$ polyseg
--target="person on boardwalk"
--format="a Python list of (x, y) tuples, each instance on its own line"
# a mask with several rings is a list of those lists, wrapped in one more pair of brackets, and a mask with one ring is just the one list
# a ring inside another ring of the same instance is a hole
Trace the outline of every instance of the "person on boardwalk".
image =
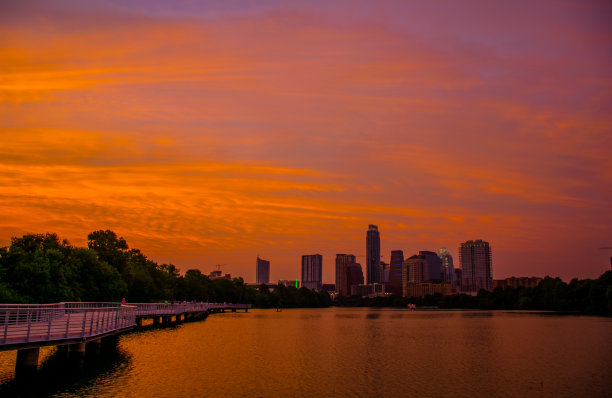
[(125, 305), (126, 303), (126, 299), (124, 298), (122, 298), (121, 303), (121, 305)]

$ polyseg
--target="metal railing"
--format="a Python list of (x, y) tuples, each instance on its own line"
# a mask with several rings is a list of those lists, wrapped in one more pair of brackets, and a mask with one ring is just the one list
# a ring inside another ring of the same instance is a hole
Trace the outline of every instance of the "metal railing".
[(59, 303), (46, 305), (0, 305), (0, 344), (4, 345), (30, 343), (56, 340), (85, 339), (135, 326), (136, 308), (132, 306), (122, 306), (116, 303)]
[(137, 303), (124, 304), (108, 302), (65, 302), (54, 304), (0, 304), (0, 346), (30, 343), (79, 339), (86, 339), (119, 331), (136, 326), (136, 317), (157, 316), (174, 316), (186, 313), (206, 312), (212, 309), (249, 309), (252, 305), (244, 304), (210, 303)]
[(136, 306), (136, 316), (166, 316), (177, 315), (185, 313), (200, 312), (205, 312), (211, 309), (223, 308), (228, 309), (245, 309), (252, 308), (250, 304), (205, 303), (204, 303), (129, 303), (128, 305)]

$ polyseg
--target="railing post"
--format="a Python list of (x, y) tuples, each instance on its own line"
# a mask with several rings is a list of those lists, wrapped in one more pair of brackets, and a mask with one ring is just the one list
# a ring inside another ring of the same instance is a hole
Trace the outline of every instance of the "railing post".
[(84, 337), (85, 335), (86, 321), (87, 313), (87, 312), (84, 308), (83, 315), (83, 319), (82, 326), (81, 337)]
[(31, 324), (32, 308), (28, 309), (26, 315), (27, 323), (27, 327), (26, 342), (29, 342), (29, 340), (31, 329)]
[(66, 327), (65, 338), (67, 338), (69, 333), (69, 329), (70, 321), (71, 312), (70, 309), (67, 309), (68, 313), (67, 321), (66, 323)]
[(6, 309), (5, 316), (4, 334), (3, 343), (4, 344), (6, 343), (8, 328), (9, 315), (9, 311), (10, 310)]
[(93, 327), (94, 315), (92, 312), (91, 317), (90, 326), (90, 330), (89, 334), (91, 335), (93, 332)]
[(47, 340), (50, 340), (50, 336), (52, 323), (53, 318), (52, 313), (53, 315), (54, 309), (50, 307), (48, 315), (49, 314), (48, 319), (49, 317), (48, 323), (47, 336)]

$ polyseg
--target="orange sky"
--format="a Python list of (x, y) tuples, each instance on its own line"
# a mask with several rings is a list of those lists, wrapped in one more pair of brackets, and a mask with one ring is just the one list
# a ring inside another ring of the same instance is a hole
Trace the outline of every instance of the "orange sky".
[(301, 254), (321, 253), (324, 259), (324, 282), (334, 282), (333, 264), (335, 253), (365, 254), (365, 232), (370, 222), (380, 227), (382, 259), (388, 262), (391, 250), (403, 249), (406, 255), (447, 246), (458, 264), (457, 247), (461, 241), (480, 238), (492, 242), (494, 278), (526, 276), (596, 277), (609, 268), (611, 253), (597, 248), (612, 245), (612, 34), (609, 25), (612, 15), (610, 3), (549, 1), (506, 4), (485, 1), (457, 2), (358, 1), (294, 2), (153, 2), (8, 1), (0, 3), (0, 246), (21, 234), (53, 232), (82, 246), (89, 231), (110, 228), (154, 260), (208, 272), (222, 262), (226, 271), (254, 282), (256, 255), (271, 260), (271, 279), (299, 278)]

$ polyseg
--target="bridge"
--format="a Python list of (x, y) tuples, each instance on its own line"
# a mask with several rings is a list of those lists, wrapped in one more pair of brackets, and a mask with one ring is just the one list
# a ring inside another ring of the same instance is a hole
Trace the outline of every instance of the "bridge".
[(143, 327), (143, 319), (152, 319), (154, 325), (175, 323), (204, 318), (210, 313), (241, 310), (248, 312), (251, 304), (211, 303), (134, 303), (124, 304), (108, 302), (65, 302), (53, 304), (22, 305), (16, 304), (0, 304), (0, 351), (17, 349), (16, 374), (30, 372), (38, 366), (39, 348), (43, 346), (68, 345), (68, 351), (71, 356), (84, 356), (87, 345), (99, 349), (102, 337), (113, 335), (138, 327)]

